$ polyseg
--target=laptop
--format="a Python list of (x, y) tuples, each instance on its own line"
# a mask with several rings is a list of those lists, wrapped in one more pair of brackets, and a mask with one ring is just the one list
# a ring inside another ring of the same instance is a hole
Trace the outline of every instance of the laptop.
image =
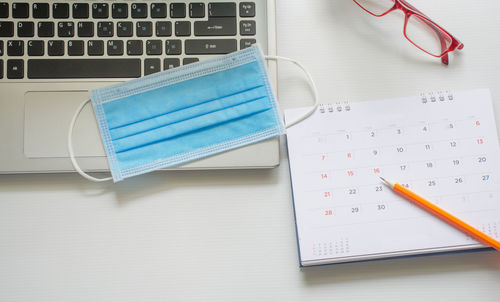
[[(158, 1), (10, 1), (0, 0), (0, 174), (21, 173), (66, 172), (74, 171), (68, 156), (67, 145), (68, 126), (76, 109), (81, 102), (89, 98), (88, 90), (109, 85), (221, 55), (249, 47), (254, 43), (259, 43), (266, 54), (276, 55), (275, 0), (230, 1), (220, 0), (183, 2), (176, 0), (172, 2)], [(189, 163), (179, 168), (186, 169), (270, 168), (279, 165), (279, 142), (276, 138)], [(81, 113), (74, 130), (74, 147), (77, 158), (84, 171), (108, 171), (106, 158), (92, 108), (89, 104)], [(276, 66), (270, 62), (268, 66), (271, 81), (276, 85)]]

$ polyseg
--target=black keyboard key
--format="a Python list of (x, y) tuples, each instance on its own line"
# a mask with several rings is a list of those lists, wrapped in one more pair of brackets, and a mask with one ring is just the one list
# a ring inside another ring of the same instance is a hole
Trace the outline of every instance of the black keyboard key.
[(195, 36), (233, 36), (237, 34), (237, 27), (236, 18), (222, 18), (217, 17), (213, 18), (209, 18), (208, 21), (194, 21), (194, 32)]
[(27, 48), (28, 56), (43, 56), (44, 54), (44, 42), (40, 40), (29, 40), (27, 44)]
[(13, 18), (28, 18), (29, 16), (29, 4), (27, 3), (13, 3), (12, 6), (12, 14)]
[(84, 54), (84, 41), (78, 40), (70, 40), (69, 42), (68, 40), (67, 51), (68, 55), (71, 56), (83, 56)]
[(189, 6), (189, 16), (192, 18), (201, 18), (205, 17), (205, 4), (203, 3), (190, 3)]
[(187, 21), (176, 21), (175, 24), (175, 32), (176, 36), (190, 36), (191, 34), (191, 22)]
[(159, 59), (145, 59), (144, 64), (144, 74), (145, 76), (148, 75), (161, 71), (161, 60)]
[(147, 4), (143, 3), (133, 3), (131, 6), (131, 14), (132, 18), (146, 18), (147, 16)]
[(64, 19), (69, 18), (69, 4), (67, 3), (54, 3), (52, 7), (53, 13), (53, 18), (60, 19)]
[(4, 47), (4, 43), (1, 39), (0, 41), (0, 56), (3, 56), (4, 50), (3, 51)]
[(164, 59), (164, 65), (163, 70), (166, 70), (181, 66), (180, 65), (180, 60), (177, 58), (166, 58), (168, 59)]
[(198, 40), (185, 40), (185, 53), (189, 55), (193, 54), (194, 55), (201, 54), (199, 55), (208, 54), (226, 54), (237, 50), (237, 39), (208, 39), (206, 40), (200, 39)]
[(240, 17), (255, 17), (255, 3), (253, 2), (241, 2), (239, 5), (239, 13)]
[(4, 2), (0, 2), (0, 18), (8, 18), (9, 16), (9, 7), (8, 3)]
[(15, 41), (9, 40), (11, 41), (7, 41), (7, 55), (10, 56), (23, 56), (24, 54), (24, 41)]
[(73, 3), (72, 7), (73, 17), (73, 18), (78, 19), (85, 19), (89, 18), (89, 4), (87, 3)]
[(166, 18), (167, 16), (167, 8), (166, 3), (152, 3), (151, 6), (151, 18)]
[(182, 41), (180, 40), (166, 40), (166, 46), (165, 51), (167, 55), (180, 55), (182, 51)]
[(208, 6), (208, 16), (211, 17), (236, 17), (236, 4), (231, 2), (223, 2), (219, 3), (209, 3)]
[(115, 19), (128, 18), (128, 4), (126, 3), (113, 3), (112, 6), (111, 11), (112, 9), (112, 17)]
[(32, 22), (18, 22), (17, 25), (17, 33), (18, 37), (33, 37), (34, 35), (34, 23)]
[(0, 22), (0, 37), (13, 37), (14, 35), (14, 23), (12, 22), (7, 22), (3, 21), (5, 22)]
[(148, 40), (146, 43), (146, 54), (149, 55), (161, 55), (163, 50), (162, 47), (162, 41), (160, 40)]
[(186, 65), (197, 62), (200, 60), (197, 58), (184, 58), (183, 61), (183, 65)]
[(248, 20), (250, 21), (240, 21), (240, 35), (244, 36), (251, 35), (255, 35), (256, 33), (256, 22), (252, 20), (253, 21)]
[(135, 78), (141, 76), (141, 63), (140, 59), (29, 59), (27, 77), (33, 79), (53, 79), (76, 78)]
[(48, 48), (47, 52), (49, 56), (63, 56), (64, 54), (64, 41), (60, 40), (49, 40), (47, 45), (48, 45), (47, 49)]
[(104, 42), (101, 40), (89, 40), (87, 43), (87, 54), (90, 56), (100, 56), (104, 55)]
[(105, 19), (109, 17), (109, 7), (107, 3), (94, 3), (92, 6), (92, 17), (98, 19)]
[(124, 54), (123, 40), (108, 40), (107, 43), (107, 54), (110, 56), (120, 56)]
[(171, 3), (170, 6), (170, 17), (173, 18), (185, 18), (186, 16), (186, 4), (184, 3)]
[(94, 23), (92, 22), (78, 22), (78, 36), (81, 37), (93, 37), (94, 35)]
[(156, 36), (160, 37), (171, 36), (172, 34), (172, 26), (170, 21), (157, 21), (156, 24)]
[(33, 18), (36, 18), (45, 19), (49, 18), (49, 4), (47, 3), (34, 3), (32, 7), (32, 12)]
[(38, 27), (38, 31), (37, 33), (38, 37), (53, 37), (54, 35), (54, 23), (52, 22), (38, 22), (37, 27)]
[(4, 78), (3, 77), (3, 60), (0, 59), (0, 79)]
[(151, 37), (152, 35), (152, 22), (146, 21), (148, 22), (137, 22), (136, 25), (136, 35), (139, 37)]
[(61, 37), (73, 37), (74, 35), (74, 23), (72, 22), (59, 22), (58, 25), (58, 36)]
[(113, 23), (111, 22), (98, 22), (97, 29), (97, 33), (98, 37), (112, 37), (113, 35)]
[(131, 37), (133, 34), (133, 23), (131, 22), (117, 22), (117, 36), (120, 37)]
[(7, 78), (12, 79), (22, 79), (24, 76), (24, 61), (21, 59), (15, 59), (11, 60), (7, 60)]
[(127, 42), (127, 55), (142, 55), (143, 53), (143, 41), (141, 40), (130, 40), (128, 41)]
[(256, 43), (256, 39), (241, 39), (240, 42), (240, 50), (247, 48), (251, 46)]

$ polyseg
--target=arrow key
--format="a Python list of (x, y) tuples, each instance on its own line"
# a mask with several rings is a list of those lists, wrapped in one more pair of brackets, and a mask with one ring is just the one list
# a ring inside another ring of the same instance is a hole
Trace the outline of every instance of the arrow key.
[(148, 75), (161, 71), (161, 60), (159, 59), (145, 59), (144, 64), (144, 74), (145, 76)]

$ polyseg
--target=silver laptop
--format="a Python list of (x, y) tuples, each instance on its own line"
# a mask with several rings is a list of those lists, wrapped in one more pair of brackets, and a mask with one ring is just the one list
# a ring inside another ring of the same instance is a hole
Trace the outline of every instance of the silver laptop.
[[(275, 23), (275, 0), (229, 1), (214, 0), (210, 1), (195, 0), (191, 2), (177, 1), (44, 1), (0, 0), (0, 173), (55, 172), (73, 171), (67, 152), (67, 132), (70, 121), (78, 105), (89, 97), (88, 90), (120, 82), (246, 48), (255, 43), (259, 43), (264, 52), (272, 55), (276, 54)], [(186, 164), (181, 168), (194, 169), (264, 168), (277, 166), (279, 162), (279, 144), (277, 138)], [(104, 171), (108, 169), (105, 154), (91, 106), (87, 106), (78, 119), (74, 132), (74, 149), (83, 169), (89, 171)], [(270, 79), (276, 84), (276, 66), (269, 64)]]

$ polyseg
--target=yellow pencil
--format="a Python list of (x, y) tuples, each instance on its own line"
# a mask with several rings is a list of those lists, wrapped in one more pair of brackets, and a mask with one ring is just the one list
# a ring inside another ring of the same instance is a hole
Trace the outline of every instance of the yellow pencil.
[(500, 252), (500, 242), (484, 233), (461, 220), (418, 195), (409, 190), (402, 186), (396, 183), (393, 183), (381, 177), (380, 177), (383, 182), (396, 193), (427, 211), (474, 238), (483, 243), (494, 248)]

